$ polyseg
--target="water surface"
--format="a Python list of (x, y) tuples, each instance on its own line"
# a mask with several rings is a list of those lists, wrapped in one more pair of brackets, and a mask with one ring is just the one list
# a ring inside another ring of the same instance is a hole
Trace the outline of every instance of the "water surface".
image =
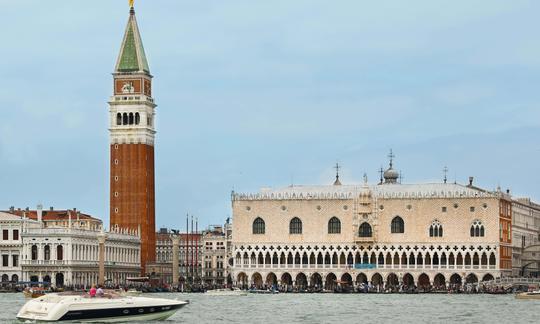
[[(203, 294), (162, 293), (144, 295), (172, 299), (189, 300), (190, 304), (178, 312), (167, 321), (160, 323), (191, 323), (195, 324), (210, 323), (284, 323), (400, 323), (540, 323), (540, 300), (516, 300), (513, 295), (467, 295), (425, 294), (412, 295), (384, 294), (294, 294), (231, 296), (207, 296)], [(25, 302), (22, 292), (17, 294), (0, 294), (0, 323), (17, 323), (15, 316), (19, 309)]]

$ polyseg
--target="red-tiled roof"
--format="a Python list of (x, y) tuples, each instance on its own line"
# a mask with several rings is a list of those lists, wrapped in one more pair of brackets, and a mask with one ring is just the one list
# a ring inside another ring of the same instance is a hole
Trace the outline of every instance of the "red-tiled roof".
[[(42, 221), (66, 220), (70, 219), (69, 218), (69, 214), (71, 214), (71, 219), (74, 220), (78, 219), (81, 220), (87, 220), (100, 221), (100, 220), (89, 215), (81, 213), (77, 211), (71, 210), (42, 210)], [(37, 210), (11, 210), (9, 211), (5, 211), (6, 213), (10, 213), (18, 216), (22, 218), (24, 214), (29, 219), (37, 220)]]

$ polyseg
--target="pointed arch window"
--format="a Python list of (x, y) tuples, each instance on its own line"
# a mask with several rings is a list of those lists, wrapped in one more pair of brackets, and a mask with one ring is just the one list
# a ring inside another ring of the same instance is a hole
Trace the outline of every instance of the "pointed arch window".
[(470, 231), (470, 236), (473, 237), (484, 237), (485, 235), (485, 231), (484, 226), (480, 220), (475, 220), (471, 226)]
[(442, 237), (443, 235), (443, 227), (441, 223), (437, 220), (434, 220), (431, 224), (429, 230), (429, 236), (432, 237)]
[(294, 217), (290, 222), (289, 231), (290, 234), (302, 234), (302, 222), (298, 217)]
[(259, 217), (257, 217), (254, 221), (252, 226), (253, 234), (265, 234), (265, 223), (263, 219)]
[(399, 216), (397, 216), (393, 218), (391, 222), (391, 233), (404, 233), (404, 223), (403, 219)]
[(370, 224), (366, 222), (365, 222), (361, 224), (359, 228), (359, 237), (372, 237), (372, 228)]
[(340, 234), (341, 232), (341, 224), (340, 220), (336, 217), (333, 217), (329, 220), (328, 225), (328, 234)]

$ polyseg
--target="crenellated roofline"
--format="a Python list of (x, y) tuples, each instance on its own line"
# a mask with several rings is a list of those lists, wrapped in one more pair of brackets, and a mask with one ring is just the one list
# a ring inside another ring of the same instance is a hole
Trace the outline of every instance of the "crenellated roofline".
[(231, 196), (231, 201), (252, 200), (336, 200), (353, 199), (363, 196), (371, 196), (381, 199), (410, 199), (443, 198), (501, 198), (504, 194), (498, 191), (491, 191), (479, 190), (466, 186), (454, 184), (426, 183), (424, 184), (407, 184), (375, 185), (369, 186), (363, 185), (353, 185), (331, 186), (327, 185), (315, 186), (291, 186), (279, 189), (263, 189), (259, 192), (253, 193), (239, 193), (233, 192)]

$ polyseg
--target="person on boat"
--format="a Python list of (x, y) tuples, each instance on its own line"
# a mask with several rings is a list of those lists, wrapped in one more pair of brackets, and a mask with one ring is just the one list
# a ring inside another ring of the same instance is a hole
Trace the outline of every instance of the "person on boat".
[(91, 290), (90, 288), (89, 294), (91, 298), (95, 297), (97, 292), (95, 285), (92, 285)]
[(103, 286), (98, 286), (98, 289), (96, 291), (96, 296), (99, 297), (103, 297), (104, 295), (104, 291), (102, 287)]

